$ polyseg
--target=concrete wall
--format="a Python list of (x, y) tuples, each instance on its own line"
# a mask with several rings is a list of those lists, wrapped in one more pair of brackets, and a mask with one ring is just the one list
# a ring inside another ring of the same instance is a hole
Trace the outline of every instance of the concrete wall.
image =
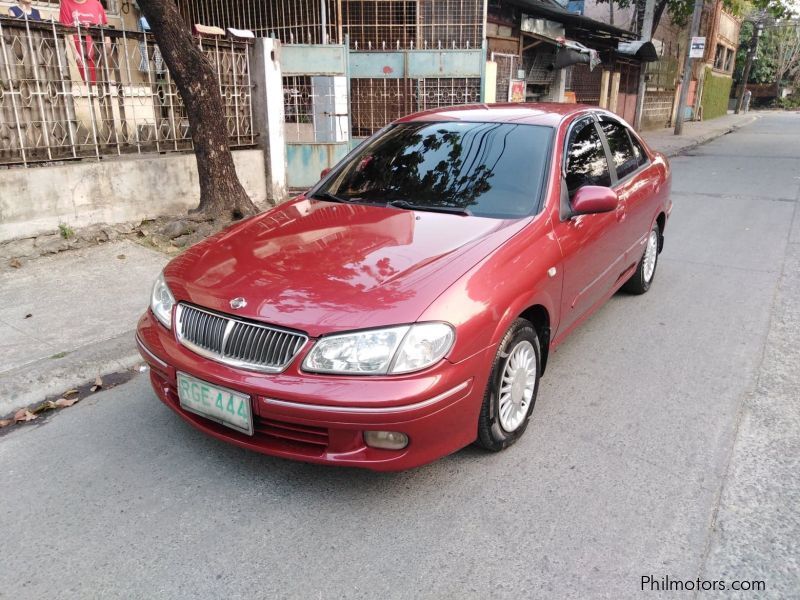
[[(194, 153), (165, 155), (153, 154), (34, 168), (17, 168), (0, 170), (0, 241), (31, 236), (56, 230), (60, 222), (75, 228), (100, 223), (117, 223), (185, 212), (199, 202), (199, 188)], [(235, 151), (233, 155), (239, 176), (245, 189), (254, 202), (261, 203), (267, 199), (264, 157), (261, 149)]]

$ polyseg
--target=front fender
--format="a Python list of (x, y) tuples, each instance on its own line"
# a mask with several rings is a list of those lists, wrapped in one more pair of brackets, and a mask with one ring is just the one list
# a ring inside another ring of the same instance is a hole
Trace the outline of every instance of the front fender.
[(485, 258), (441, 294), (420, 316), (420, 321), (441, 320), (454, 324), (457, 332), (456, 341), (448, 357), (453, 362), (460, 362), (490, 347), (496, 346), (512, 322), (532, 306), (540, 305), (548, 312), (551, 330), (558, 326), (558, 309), (562, 283), (561, 264), (561, 251), (547, 219), (539, 219)]

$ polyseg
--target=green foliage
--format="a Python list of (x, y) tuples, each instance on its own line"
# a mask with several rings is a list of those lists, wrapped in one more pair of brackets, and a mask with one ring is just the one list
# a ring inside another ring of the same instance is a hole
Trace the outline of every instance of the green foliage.
[(703, 111), (703, 119), (706, 120), (716, 118), (727, 114), (728, 105), (732, 84), (732, 80), (729, 76), (716, 75), (710, 67), (706, 67), (702, 93), (701, 103)]
[(796, 3), (791, 0), (750, 0), (742, 5), (745, 6), (749, 5), (754, 9), (758, 11), (764, 11), (774, 18), (778, 19), (791, 17), (797, 13)]
[[(775, 46), (771, 29), (765, 29), (760, 40), (758, 54), (751, 67), (748, 83), (758, 84), (774, 82), (776, 69)], [(744, 68), (754, 26), (752, 22), (747, 21), (742, 24), (736, 58), (736, 62), (733, 77), (737, 84), (741, 82)]]
[[(662, 15), (666, 9), (675, 24), (682, 26), (686, 24), (693, 11), (694, 0), (655, 0), (655, 16)], [(620, 8), (626, 9), (632, 6), (639, 6), (640, 10), (644, 11), (645, 0), (613, 0), (614, 4)], [(654, 18), (653, 28), (654, 32), (658, 24), (659, 18)], [(604, 4), (612, 0), (596, 0), (598, 4)]]
[[(791, 85), (798, 75), (798, 44), (800, 44), (800, 24), (794, 24), (789, 21), (778, 21), (765, 26), (758, 45), (758, 51), (749, 74), (748, 83), (755, 84), (770, 84), (779, 83), (783, 85)], [(740, 84), (754, 25), (751, 21), (745, 21), (742, 26), (736, 60), (736, 65), (734, 73), (734, 80)], [(782, 81), (778, 82), (779, 77)]]
[(776, 107), (786, 110), (793, 110), (800, 109), (800, 94), (776, 99), (775, 104)]
[[(792, 0), (723, 0), (724, 9), (737, 16), (744, 16), (750, 9), (763, 10), (776, 18), (787, 17), (793, 13)], [(655, 30), (664, 13), (668, 13), (673, 23), (681, 28), (690, 22), (694, 7), (694, 0), (655, 0), (653, 31)], [(613, 1), (615, 5), (623, 9), (635, 5), (642, 14), (647, 0), (597, 0), (598, 4)]]
[(65, 239), (70, 239), (75, 236), (74, 230), (68, 225), (64, 223), (59, 223), (58, 227), (61, 237)]

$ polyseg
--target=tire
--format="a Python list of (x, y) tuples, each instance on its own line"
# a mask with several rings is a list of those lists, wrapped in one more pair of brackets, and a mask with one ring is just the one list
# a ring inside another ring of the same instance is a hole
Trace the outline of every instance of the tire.
[(494, 359), (479, 417), (477, 444), (487, 450), (497, 452), (506, 448), (518, 440), (524, 433), (528, 425), (537, 396), (541, 370), (541, 351), (538, 337), (532, 324), (524, 319), (517, 319), (512, 324), (501, 341)]
[(646, 241), (645, 249), (635, 272), (627, 282), (623, 285), (622, 289), (629, 293), (639, 295), (646, 293), (649, 289), (655, 277), (658, 260), (660, 240), (660, 229), (658, 223), (654, 223)]

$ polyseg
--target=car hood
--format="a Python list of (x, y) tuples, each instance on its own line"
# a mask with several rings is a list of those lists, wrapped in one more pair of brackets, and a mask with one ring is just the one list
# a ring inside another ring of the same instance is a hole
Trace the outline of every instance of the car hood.
[[(185, 301), (215, 310), (307, 332), (313, 337), (337, 331), (413, 322), (433, 301), (464, 273), (525, 225), (528, 220), (503, 220), (398, 209), (390, 207), (332, 203), (300, 197), (212, 237), (186, 251), (170, 263), (164, 275), (177, 300)], [(237, 310), (231, 309), (231, 299), (244, 298), (247, 305)]]

